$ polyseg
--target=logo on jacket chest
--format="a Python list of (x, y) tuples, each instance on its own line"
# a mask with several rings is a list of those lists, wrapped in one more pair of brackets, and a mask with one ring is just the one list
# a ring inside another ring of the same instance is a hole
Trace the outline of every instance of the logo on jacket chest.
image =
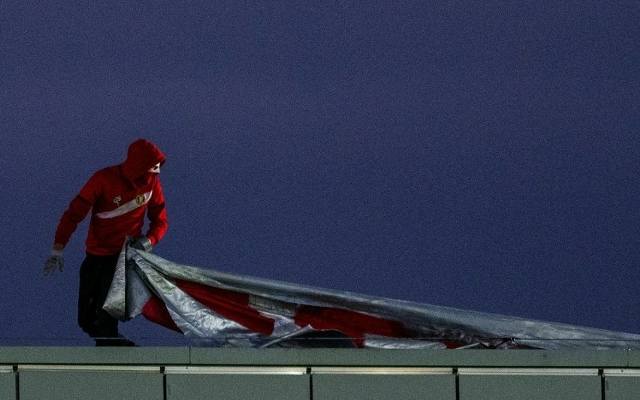
[[(97, 212), (95, 215), (99, 218), (105, 219), (114, 218), (124, 215), (138, 209), (144, 210), (143, 208), (151, 199), (153, 192), (151, 191), (142, 194), (132, 193), (126, 193), (118, 195), (111, 194), (105, 199), (111, 199), (112, 203), (116, 205), (116, 207), (107, 211)], [(112, 208), (105, 204), (100, 206), (103, 208)]]
[[(141, 206), (141, 205), (145, 204), (146, 200), (145, 195), (143, 194), (139, 194), (138, 196), (137, 194), (133, 200), (137, 206)], [(121, 205), (122, 199), (122, 195), (118, 195), (113, 198), (112, 202), (118, 207), (122, 206)]]

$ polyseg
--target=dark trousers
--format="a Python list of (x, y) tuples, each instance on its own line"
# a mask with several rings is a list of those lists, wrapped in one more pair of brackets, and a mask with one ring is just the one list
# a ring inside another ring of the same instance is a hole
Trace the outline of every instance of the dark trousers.
[(80, 281), (78, 307), (78, 322), (80, 326), (86, 333), (95, 338), (103, 338), (118, 337), (118, 321), (101, 308), (103, 305), (108, 293), (114, 274), (118, 258), (118, 255), (108, 256), (99, 256), (88, 254), (80, 267)]

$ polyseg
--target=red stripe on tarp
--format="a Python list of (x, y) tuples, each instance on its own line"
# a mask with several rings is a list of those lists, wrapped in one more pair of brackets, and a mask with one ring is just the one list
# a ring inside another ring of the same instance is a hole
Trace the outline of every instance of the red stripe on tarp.
[(256, 310), (249, 306), (249, 294), (235, 292), (230, 290), (221, 289), (183, 280), (177, 280), (176, 285), (185, 292), (202, 304), (216, 312), (216, 313), (241, 325), (252, 331), (260, 333), (268, 336), (272, 334), (274, 327), (274, 320), (262, 315)]
[(152, 296), (143, 307), (142, 314), (149, 320), (156, 323), (178, 332), (183, 333), (177, 326), (171, 317), (165, 305), (159, 298), (154, 295)]
[(379, 335), (389, 337), (408, 337), (409, 335), (403, 324), (399, 322), (344, 309), (301, 305), (296, 310), (295, 323), (300, 326), (306, 326), (308, 325), (317, 330), (336, 330), (341, 332), (351, 338), (357, 347), (364, 347), (364, 335), (367, 334)]
[(447, 340), (440, 340), (440, 342), (444, 344), (447, 349), (455, 349), (464, 346), (464, 343), (458, 342), (459, 341)]

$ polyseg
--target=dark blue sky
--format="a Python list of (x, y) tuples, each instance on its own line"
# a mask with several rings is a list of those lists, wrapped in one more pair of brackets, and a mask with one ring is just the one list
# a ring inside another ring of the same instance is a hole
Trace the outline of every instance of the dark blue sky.
[[(162, 176), (168, 203), (170, 230), (155, 252), (176, 262), (306, 284), (455, 307), (640, 333), (640, 219), (638, 178), (640, 154), (640, 5), (636, 2), (373, 1), (369, 2), (116, 1), (112, 2), (4, 0), (0, 2), (0, 231), (3, 264), (0, 297), (0, 336), (5, 343), (48, 338), (60, 343), (90, 344), (75, 323), (78, 278), (87, 220), (66, 249), (66, 271), (47, 280), (41, 273), (58, 219), (92, 171), (121, 161), (130, 142), (140, 136), (156, 142), (169, 157)], [(171, 339), (173, 334), (142, 320), (123, 324), (122, 331), (142, 343)]]

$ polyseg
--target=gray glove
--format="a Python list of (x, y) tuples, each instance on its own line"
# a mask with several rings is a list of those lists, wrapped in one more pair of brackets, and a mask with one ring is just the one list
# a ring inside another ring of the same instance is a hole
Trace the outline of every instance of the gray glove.
[(45, 276), (47, 276), (53, 273), (57, 270), (63, 273), (64, 265), (64, 261), (63, 252), (59, 250), (52, 250), (51, 254), (46, 261), (43, 269)]
[(141, 236), (135, 238), (130, 241), (130, 246), (136, 249), (141, 250), (148, 252), (150, 252), (151, 251), (153, 247), (150, 240), (146, 237), (145, 236)]

